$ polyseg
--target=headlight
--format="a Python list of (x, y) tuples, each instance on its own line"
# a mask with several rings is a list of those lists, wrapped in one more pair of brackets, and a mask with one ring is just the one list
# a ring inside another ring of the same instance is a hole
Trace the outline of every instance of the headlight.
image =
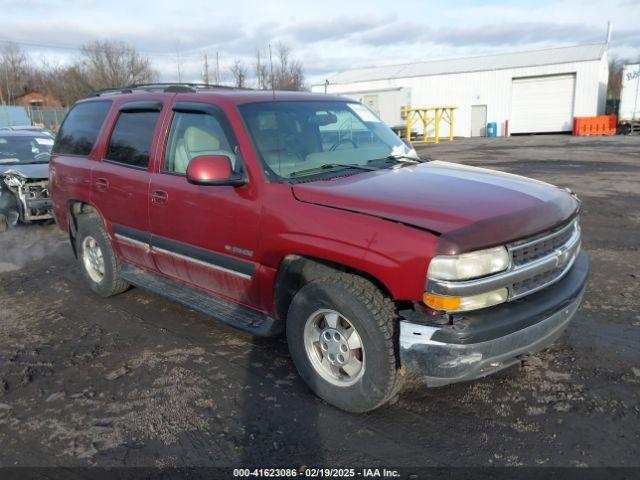
[(4, 180), (7, 185), (11, 187), (18, 187), (24, 184), (24, 180), (23, 178), (16, 175), (13, 175), (9, 174), (4, 177)]
[(428, 270), (428, 277), (432, 279), (443, 280), (467, 280), (476, 278), (503, 271), (509, 267), (510, 261), (509, 255), (505, 247), (497, 247), (458, 255), (447, 255), (435, 256), (431, 261)]

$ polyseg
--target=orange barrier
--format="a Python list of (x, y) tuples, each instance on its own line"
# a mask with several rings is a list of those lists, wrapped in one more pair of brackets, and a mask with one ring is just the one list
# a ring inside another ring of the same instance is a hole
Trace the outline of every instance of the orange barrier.
[(602, 116), (588, 117), (575, 117), (572, 134), (575, 136), (603, 136), (616, 135), (616, 131), (617, 119), (616, 115), (600, 115)]

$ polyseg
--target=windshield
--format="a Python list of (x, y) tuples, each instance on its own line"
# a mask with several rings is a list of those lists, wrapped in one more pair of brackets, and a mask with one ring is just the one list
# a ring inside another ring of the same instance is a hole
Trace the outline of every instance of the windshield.
[(283, 101), (246, 104), (239, 107), (257, 150), (270, 172), (285, 180), (322, 173), (335, 172), (350, 168), (361, 170), (381, 168), (390, 156), (403, 157), (415, 154), (392, 130), (367, 108), (360, 103), (311, 101)]
[(17, 164), (40, 163), (48, 163), (53, 143), (53, 139), (45, 137), (22, 135), (16, 135), (14, 136), (0, 136), (0, 164)]

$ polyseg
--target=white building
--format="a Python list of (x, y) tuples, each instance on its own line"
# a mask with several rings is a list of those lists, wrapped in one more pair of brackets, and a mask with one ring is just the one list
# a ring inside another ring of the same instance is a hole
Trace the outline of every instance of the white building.
[[(375, 111), (390, 125), (396, 127), (404, 124), (401, 113), (403, 107), (422, 108), (440, 106), (457, 106), (454, 117), (454, 135), (463, 137), (485, 135), (487, 122), (496, 122), (499, 135), (503, 135), (508, 122), (508, 134), (523, 133), (561, 132), (572, 130), (574, 116), (591, 116), (604, 114), (608, 76), (607, 43), (465, 58), (422, 62), (407, 64), (351, 69), (329, 77), (325, 84), (312, 86), (312, 91), (340, 94), (359, 100)], [(449, 135), (447, 126), (440, 134)]]

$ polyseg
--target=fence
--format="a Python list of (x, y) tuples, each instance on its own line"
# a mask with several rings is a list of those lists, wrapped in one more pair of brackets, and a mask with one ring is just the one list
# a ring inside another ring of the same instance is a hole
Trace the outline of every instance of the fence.
[(23, 125), (28, 125), (32, 123), (25, 108), (23, 107), (14, 106), (0, 105), (0, 127)]
[(32, 125), (42, 126), (47, 128), (52, 131), (57, 132), (68, 110), (67, 108), (45, 107), (34, 107), (28, 106), (26, 109)]
[(7, 126), (19, 126), (32, 125), (41, 126), (53, 131), (56, 133), (68, 110), (67, 108), (41, 107), (37, 107), (27, 106), (29, 107), (0, 105), (0, 127)]

